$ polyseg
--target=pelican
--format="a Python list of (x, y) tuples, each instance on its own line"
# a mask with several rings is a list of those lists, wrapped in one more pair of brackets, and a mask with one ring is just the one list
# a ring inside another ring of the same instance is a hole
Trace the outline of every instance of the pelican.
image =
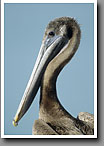
[(78, 24), (74, 18), (66, 17), (60, 17), (62, 18), (57, 18), (54, 20), (50, 22), (46, 28), (41, 47), (32, 73), (19, 106), (16, 114), (13, 121), (13, 125), (16, 126), (20, 120), (29, 108), (33, 100), (36, 95), (39, 88), (40, 86), (40, 102), (39, 115), (39, 119), (35, 121), (33, 125), (32, 134), (37, 135), (93, 135), (94, 133), (94, 118), (92, 114), (85, 112), (83, 112), (79, 113), (78, 117), (74, 118), (71, 114), (67, 112), (63, 106), (61, 104), (58, 98), (56, 88), (56, 84), (57, 78), (60, 72), (63, 68), (71, 59), (75, 53), (78, 48), (80, 43), (81, 33), (79, 24)]

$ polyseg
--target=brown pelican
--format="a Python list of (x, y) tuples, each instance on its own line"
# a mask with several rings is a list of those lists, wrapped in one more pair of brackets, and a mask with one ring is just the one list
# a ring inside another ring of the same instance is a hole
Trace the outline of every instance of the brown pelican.
[(39, 118), (40, 119), (36, 120), (33, 126), (33, 134), (41, 135), (85, 135), (83, 134), (90, 135), (88, 134), (93, 135), (94, 133), (94, 126), (93, 115), (81, 112), (77, 118), (75, 118), (70, 114), (66, 111), (59, 101), (57, 96), (56, 85), (56, 81), (58, 76), (60, 72), (63, 68), (71, 59), (75, 53), (78, 47), (79, 46), (81, 33), (80, 28), (78, 24), (73, 18), (66, 17), (62, 17), (54, 20), (50, 22), (46, 28), (39, 54), (37, 59), (31, 76), (27, 86), (20, 104), (16, 114), (13, 121), (13, 125), (16, 126), (18, 122), (26, 112), (30, 106), (40, 86), (40, 101)]

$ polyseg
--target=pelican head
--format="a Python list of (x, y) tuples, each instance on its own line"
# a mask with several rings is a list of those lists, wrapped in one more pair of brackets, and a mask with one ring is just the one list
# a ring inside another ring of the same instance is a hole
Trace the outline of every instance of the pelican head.
[(59, 67), (60, 65), (61, 70), (64, 66), (72, 57), (75, 53), (79, 45), (80, 41), (80, 28), (78, 24), (73, 18), (65, 17), (60, 17), (62, 18), (58, 18), (50, 22), (46, 28), (42, 43), (41, 47), (40, 48), (39, 54), (36, 61), (34, 68), (28, 83), (21, 101), (16, 114), (13, 121), (13, 125), (16, 126), (19, 121), (23, 116), (26, 112), (30, 106), (33, 100), (36, 95), (38, 90), (41, 85), (41, 80), (42, 82), (43, 77), (48, 65), (55, 59), (57, 60), (56, 66)]

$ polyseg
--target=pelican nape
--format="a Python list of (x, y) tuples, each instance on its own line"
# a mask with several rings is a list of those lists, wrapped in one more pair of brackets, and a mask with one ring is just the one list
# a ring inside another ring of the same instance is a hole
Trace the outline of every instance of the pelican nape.
[(16, 114), (13, 121), (13, 125), (16, 126), (18, 122), (26, 112), (30, 106), (33, 100), (36, 95), (39, 88), (40, 86), (40, 100), (39, 119), (35, 121), (34, 125), (33, 126), (33, 134), (36, 135), (89, 135), (93, 135), (94, 133), (94, 118), (92, 114), (82, 112), (80, 113), (79, 114), (77, 118), (75, 118), (70, 114), (66, 111), (59, 101), (57, 96), (56, 85), (56, 81), (58, 76), (60, 72), (63, 68), (71, 59), (75, 53), (78, 48), (80, 41), (81, 33), (80, 28), (78, 24), (73, 18), (66, 17), (62, 17), (54, 20), (50, 22), (46, 28), (39, 54), (34, 67), (32, 74), (28, 83), (22, 99)]

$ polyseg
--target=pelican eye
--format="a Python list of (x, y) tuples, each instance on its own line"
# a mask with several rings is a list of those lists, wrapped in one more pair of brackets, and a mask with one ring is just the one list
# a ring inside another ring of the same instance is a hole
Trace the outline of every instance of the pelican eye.
[(51, 37), (52, 37), (56, 34), (52, 31), (51, 32), (50, 31), (48, 35)]

